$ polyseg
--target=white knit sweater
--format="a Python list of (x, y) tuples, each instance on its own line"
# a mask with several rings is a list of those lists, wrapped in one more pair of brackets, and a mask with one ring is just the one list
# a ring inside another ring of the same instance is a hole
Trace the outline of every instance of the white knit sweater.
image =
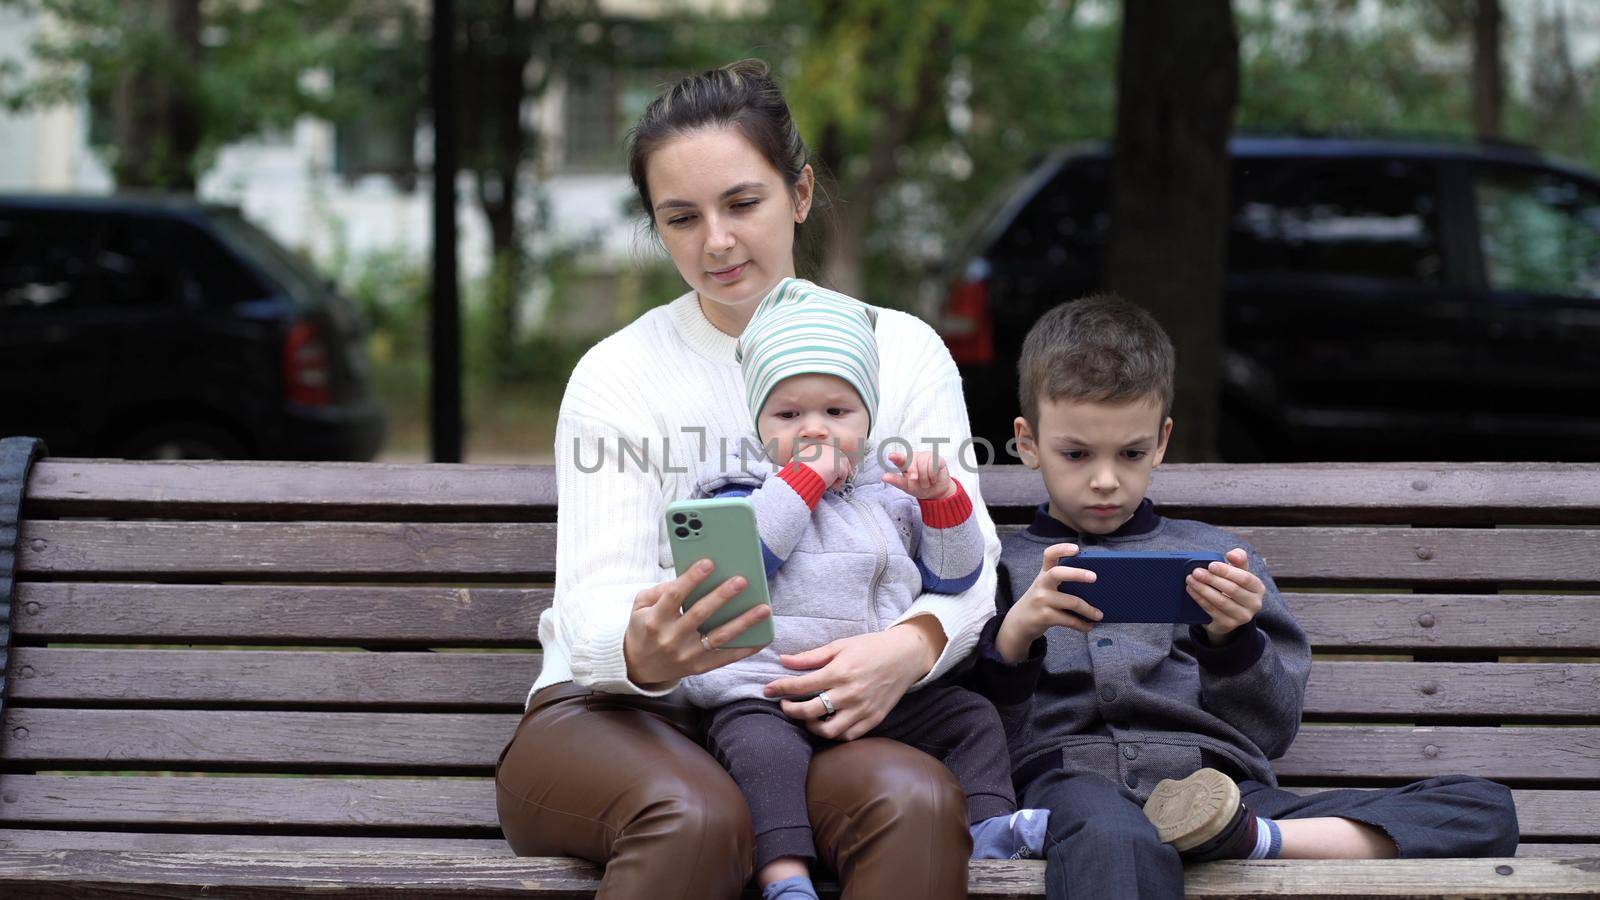
[[(623, 654), (623, 637), (637, 592), (674, 577), (662, 511), (669, 502), (689, 497), (695, 482), (714, 471), (729, 450), (755, 433), (735, 356), (736, 338), (719, 331), (705, 317), (692, 291), (665, 306), (650, 311), (592, 348), (575, 367), (563, 398), (557, 424), (558, 532), (554, 604), (539, 621), (544, 666), (530, 693), (565, 680), (608, 692), (661, 695), (677, 687), (675, 682), (654, 691), (629, 681)], [(876, 445), (900, 436), (918, 450), (938, 449), (970, 497), (985, 538), (985, 564), (977, 584), (961, 595), (922, 594), (897, 621), (932, 614), (949, 640), (935, 667), (917, 686), (946, 672), (973, 649), (982, 626), (994, 611), (994, 565), (1001, 548), (982, 498), (970, 448), (960, 463), (953, 456), (970, 434), (958, 371), (939, 337), (920, 319), (896, 310), (880, 310), (876, 328), (881, 360), (879, 412), (870, 438)]]

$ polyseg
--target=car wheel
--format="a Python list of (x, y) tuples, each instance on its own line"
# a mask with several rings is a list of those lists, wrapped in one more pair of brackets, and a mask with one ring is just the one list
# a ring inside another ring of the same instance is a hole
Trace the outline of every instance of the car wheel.
[(180, 423), (146, 429), (125, 443), (121, 455), (130, 459), (170, 460), (175, 459), (238, 459), (247, 457), (243, 444), (226, 430), (213, 426), (196, 423)]

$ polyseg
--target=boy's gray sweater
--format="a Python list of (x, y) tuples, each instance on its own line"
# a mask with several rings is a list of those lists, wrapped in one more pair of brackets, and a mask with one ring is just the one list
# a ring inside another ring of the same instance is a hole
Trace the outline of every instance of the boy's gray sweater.
[(975, 581), (984, 561), (984, 539), (976, 517), (969, 514), (961, 524), (943, 529), (925, 526), (917, 499), (881, 480), (884, 470), (870, 449), (846, 486), (824, 491), (814, 510), (766, 461), (744, 462), (732, 454), (727, 471), (699, 483), (695, 496), (750, 496), (767, 564), (768, 587), (773, 609), (774, 642), (755, 655), (682, 681), (685, 695), (696, 706), (711, 708), (739, 699), (764, 697), (762, 690), (769, 681), (802, 673), (782, 667), (778, 654), (800, 653), (845, 637), (883, 630), (895, 624), (922, 592), (959, 593)]
[[(1271, 785), (1277, 784), (1268, 761), (1285, 753), (1298, 730), (1310, 663), (1309, 642), (1287, 609), (1261, 558), (1247, 545), (1220, 529), (1196, 521), (1163, 519), (1146, 499), (1132, 520), (1110, 536), (1082, 535), (1051, 517), (1042, 505), (1030, 527), (1003, 540), (997, 601), (998, 612), (980, 638), (969, 683), (996, 703), (1006, 727), (1018, 789), (1048, 769), (1097, 774), (1116, 781), (1142, 801), (1161, 778), (1182, 778), (1207, 765)], [(1009, 665), (998, 654), (994, 641), (1006, 611), (1026, 592), (1041, 569), (1044, 549), (1061, 541), (1120, 550), (1224, 551), (1243, 546), (1249, 554), (1250, 568), (1268, 589), (1262, 610), (1253, 623), (1239, 628), (1223, 646), (1212, 647), (1199, 626), (1158, 624), (1100, 624), (1086, 633), (1056, 626), (1035, 642), (1025, 660)]]

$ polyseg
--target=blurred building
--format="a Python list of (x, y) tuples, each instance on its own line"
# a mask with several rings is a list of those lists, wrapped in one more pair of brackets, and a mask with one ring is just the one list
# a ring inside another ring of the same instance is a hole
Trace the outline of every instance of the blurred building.
[[(304, 116), (285, 132), (226, 146), (197, 185), (201, 199), (234, 205), (289, 246), (325, 265), (379, 253), (404, 255), (426, 265), (431, 237), (431, 130), (424, 114), (408, 121), (377, 118), (338, 124)], [(540, 221), (538, 253), (561, 252), (580, 275), (564, 287), (578, 298), (561, 304), (561, 322), (546, 322), (542, 285), (531, 284), (523, 321), (528, 328), (551, 324), (572, 332), (604, 333), (632, 314), (616, 307), (616, 282), (636, 276), (639, 262), (665, 259), (640, 225), (622, 151), (626, 130), (665, 81), (679, 73), (602, 66), (584, 69), (580, 77), (555, 81), (542, 98), (524, 109), (541, 141), (537, 167), (526, 166), (519, 192), (522, 222)], [(76, 103), (16, 114), (0, 111), (0, 189), (99, 193), (113, 190), (111, 171), (92, 149), (93, 114), (87, 99)], [(461, 272), (466, 284), (485, 277), (490, 261), (489, 229), (477, 203), (475, 177), (464, 171), (458, 178)], [(0, 5), (0, 58), (34, 66), (28, 50), (41, 31), (54, 26), (48, 18)], [(600, 5), (606, 16), (646, 17), (685, 5), (664, 0), (610, 0)], [(701, 9), (748, 5), (698, 1), (690, 5)]]

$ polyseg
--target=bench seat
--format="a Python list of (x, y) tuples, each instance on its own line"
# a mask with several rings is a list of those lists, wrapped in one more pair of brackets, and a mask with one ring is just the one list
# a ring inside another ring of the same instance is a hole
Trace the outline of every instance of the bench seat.
[[(511, 858), (496, 823), (491, 772), (540, 664), (536, 620), (552, 599), (555, 479), (549, 466), (140, 462), (44, 458), (27, 474), (16, 551), (0, 731), (0, 896), (273, 896), (351, 888), (359, 894), (592, 897), (600, 870), (575, 860)], [(1600, 896), (1600, 527), (1600, 466), (1535, 464), (1169, 465), (1157, 471), (1151, 492), (1167, 514), (1202, 519), (1233, 529), (1259, 549), (1316, 649), (1301, 735), (1275, 767), (1286, 788), (1375, 787), (1456, 771), (1502, 780), (1516, 795), (1522, 836), (1516, 859), (1214, 863), (1189, 870), (1190, 896)], [(983, 497), (1005, 533), (1021, 527), (1044, 494), (1035, 474), (1014, 466), (984, 471)], [(981, 862), (972, 865), (971, 897), (1042, 896), (1042, 863)]]

